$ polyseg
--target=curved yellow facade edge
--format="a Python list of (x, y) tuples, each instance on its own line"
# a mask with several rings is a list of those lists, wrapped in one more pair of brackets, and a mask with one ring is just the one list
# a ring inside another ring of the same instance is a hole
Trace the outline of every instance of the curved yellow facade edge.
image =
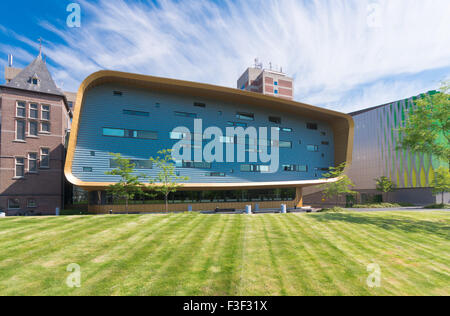
[[(94, 73), (87, 77), (81, 84), (78, 90), (68, 148), (64, 170), (65, 175), (68, 181), (87, 190), (94, 190), (106, 187), (114, 183), (94, 182), (84, 182), (73, 175), (72, 169), (79, 128), (80, 116), (86, 91), (97, 83), (108, 82), (112, 81), (126, 83), (137, 83), (141, 86), (156, 88), (164, 87), (166, 91), (176, 92), (193, 90), (207, 97), (226, 97), (232, 99), (241, 99), (268, 106), (283, 106), (298, 110), (308, 116), (312, 116), (329, 122), (333, 128), (335, 140), (335, 157), (336, 165), (346, 161), (348, 167), (351, 163), (352, 157), (354, 130), (354, 123), (352, 117), (346, 114), (306, 104), (252, 92), (200, 83), (128, 73), (107, 70), (103, 70)], [(319, 179), (319, 180), (268, 182), (230, 183), (190, 183), (182, 185), (182, 189), (200, 189), (204, 188), (215, 189), (258, 188), (271, 187), (307, 187), (336, 181), (338, 179)]]

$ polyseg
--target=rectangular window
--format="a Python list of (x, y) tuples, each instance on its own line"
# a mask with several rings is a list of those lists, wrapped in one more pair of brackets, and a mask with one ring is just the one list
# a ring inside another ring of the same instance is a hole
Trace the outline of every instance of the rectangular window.
[(205, 108), (206, 106), (206, 104), (205, 103), (195, 102), (194, 101), (194, 106), (199, 107)]
[(37, 207), (37, 203), (35, 199), (28, 199), (27, 202), (27, 208), (35, 208)]
[(36, 153), (29, 153), (28, 156), (28, 171), (31, 173), (36, 173), (37, 171), (37, 158), (38, 154)]
[(281, 119), (280, 117), (276, 117), (270, 116), (269, 118), (269, 122), (271, 122), (277, 124), (281, 124)]
[(205, 176), (210, 177), (225, 177), (226, 175), (225, 173), (221, 172), (209, 172), (211, 173), (206, 173)]
[(329, 145), (329, 142), (327, 141), (322, 141), (321, 144), (324, 145)]
[(40, 166), (40, 168), (49, 168), (50, 166), (49, 149), (47, 148), (41, 148)]
[[(130, 164), (134, 164), (134, 169), (152, 169), (153, 167), (153, 165), (151, 161), (149, 160), (130, 160)], [(114, 159), (110, 159), (110, 168), (114, 169), (118, 167), (118, 166)]]
[(116, 96), (121, 96), (124, 94), (120, 91), (113, 91), (113, 95)]
[(16, 123), (16, 140), (20, 140), (24, 141), (25, 139), (25, 121), (19, 120), (17, 120)]
[(48, 133), (50, 133), (50, 124), (47, 122), (41, 122), (41, 132)]
[(42, 120), (50, 120), (50, 106), (48, 105), (42, 105), (41, 108), (41, 116)]
[(197, 114), (196, 113), (192, 113), (184, 112), (175, 111), (174, 113), (176, 116), (183, 117), (197, 118)]
[(307, 172), (308, 170), (307, 166), (305, 165), (282, 165), (283, 171), (294, 172)]
[(326, 132), (323, 132), (322, 130), (321, 134), (322, 136), (326, 136)]
[(246, 123), (234, 122), (229, 121), (227, 124), (230, 126), (239, 127), (241, 127), (246, 128), (248, 125)]
[(30, 136), (38, 136), (38, 122), (34, 121), (30, 121), (29, 124), (29, 131), (28, 131)]
[(29, 107), (29, 117), (33, 119), (37, 119), (39, 118), (38, 115), (38, 104), (30, 104)]
[(25, 167), (25, 158), (19, 157), (17, 158), (15, 158), (15, 178), (20, 178), (24, 177)]
[(292, 142), (290, 141), (279, 141), (279, 148), (292, 148)]
[(243, 120), (252, 121), (254, 121), (254, 115), (253, 113), (249, 113), (239, 112), (236, 114), (236, 118)]
[(20, 200), (16, 198), (10, 198), (12, 199), (8, 199), (8, 208), (9, 210), (13, 210), (20, 209)]
[(274, 94), (278, 94), (278, 90), (274, 90)]
[(313, 152), (317, 152), (319, 151), (319, 147), (316, 145), (307, 145), (307, 151)]
[(291, 132), (294, 130), (291, 128), (282, 128), (281, 131), (286, 132)]
[(87, 173), (93, 172), (93, 168), (91, 167), (83, 167), (83, 172), (89, 172)]
[(318, 129), (318, 124), (316, 123), (307, 123), (307, 129), (316, 130)]
[(244, 164), (240, 166), (240, 171), (243, 172), (259, 172), (263, 173), (271, 171), (270, 170), (270, 166), (264, 165), (256, 165), (248, 164)]
[(211, 163), (203, 162), (197, 162), (183, 161), (181, 167), (183, 168), (187, 168), (204, 169), (211, 169)]
[(16, 107), (16, 116), (19, 117), (26, 117), (26, 104), (27, 103), (19, 101), (21, 102), (17, 102)]
[(111, 128), (103, 128), (103, 136), (118, 137), (128, 138), (145, 139), (149, 139), (154, 140), (158, 139), (157, 132), (148, 131), (134, 130), (125, 129)]
[(123, 114), (127, 115), (140, 116), (145, 117), (149, 117), (149, 112), (140, 111), (130, 110), (123, 110)]

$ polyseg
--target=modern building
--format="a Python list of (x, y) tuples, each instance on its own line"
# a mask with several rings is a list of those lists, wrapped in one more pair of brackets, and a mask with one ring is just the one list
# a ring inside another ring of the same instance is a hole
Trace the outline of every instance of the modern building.
[(280, 68), (280, 71), (276, 71), (271, 69), (263, 69), (262, 65), (256, 62), (255, 67), (251, 67), (246, 70), (237, 81), (237, 88), (243, 90), (254, 92), (286, 99), (293, 100), (294, 96), (293, 78), (288, 77)]
[[(157, 156), (158, 150), (171, 148), (183, 140), (183, 151), (190, 151), (194, 158), (210, 140), (200, 136), (205, 129), (215, 126), (224, 132), (215, 151), (228, 152), (230, 147), (236, 148), (241, 143), (245, 149), (245, 158), (239, 162), (237, 150), (224, 162), (190, 159), (176, 161), (176, 172), (181, 176), (186, 176), (190, 179), (182, 182), (181, 190), (171, 196), (171, 211), (186, 211), (191, 204), (193, 210), (210, 210), (216, 207), (242, 209), (249, 204), (256, 208), (279, 208), (283, 202), (290, 207), (302, 206), (302, 189), (334, 180), (323, 180), (322, 176), (330, 166), (351, 161), (353, 138), (353, 119), (348, 115), (289, 100), (242, 90), (184, 81), (110, 71), (100, 71), (86, 78), (81, 85), (75, 111), (64, 174), (71, 183), (90, 192), (90, 212), (107, 213), (112, 207), (108, 204), (112, 203), (106, 192), (108, 186), (118, 181), (117, 177), (104, 174), (116, 167), (109, 153), (118, 153), (135, 163), (137, 174), (156, 175), (159, 170), (147, 159)], [(272, 127), (279, 132), (279, 141), (274, 141), (269, 133), (262, 140), (260, 133), (256, 149), (257, 138), (250, 133), (242, 138), (236, 135), (225, 134), (227, 127), (234, 131), (240, 126), (242, 130), (252, 127)], [(261, 160), (261, 153), (269, 146), (279, 150), (279, 159), (276, 172), (270, 172), (269, 162)], [(163, 205), (147, 204), (132, 204), (132, 211), (163, 211)], [(173, 130), (178, 127), (194, 132), (194, 141), (187, 137), (187, 133)], [(202, 129), (198, 132), (198, 121), (202, 120)], [(251, 158), (252, 154), (260, 154), (256, 161)], [(116, 212), (124, 209), (120, 206), (114, 206)]]
[[(393, 202), (406, 202), (416, 204), (430, 204), (436, 202), (436, 197), (432, 194), (430, 185), (434, 177), (434, 171), (441, 166), (448, 166), (448, 162), (444, 162), (428, 154), (419, 154), (400, 149), (398, 145), (399, 134), (398, 130), (404, 123), (413, 107), (413, 102), (422, 95), (405, 99), (359, 111), (349, 114), (353, 117), (355, 124), (355, 134), (353, 152), (353, 161), (348, 174), (356, 185), (355, 190), (360, 193), (362, 202), (380, 199), (380, 193), (376, 189), (376, 178), (383, 176), (389, 177), (396, 187), (396, 191), (383, 198)], [(431, 91), (427, 93), (435, 95), (436, 91)], [(450, 200), (450, 196), (448, 193), (446, 199)]]
[(9, 215), (24, 214), (55, 214), (56, 209), (63, 207), (64, 193), (63, 186), (64, 180), (63, 169), (65, 154), (64, 144), (67, 132), (69, 128), (71, 113), (65, 96), (56, 86), (40, 53), (37, 58), (24, 69), (6, 67), (5, 73), (6, 85), (0, 85), (0, 209)]

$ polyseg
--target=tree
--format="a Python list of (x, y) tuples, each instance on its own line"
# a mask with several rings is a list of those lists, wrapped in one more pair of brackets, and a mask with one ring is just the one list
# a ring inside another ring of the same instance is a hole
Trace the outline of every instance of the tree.
[(150, 159), (155, 166), (160, 169), (155, 179), (150, 179), (153, 190), (160, 193), (164, 195), (165, 203), (165, 209), (168, 213), (168, 198), (169, 194), (177, 191), (181, 186), (177, 181), (184, 180), (186, 181), (190, 179), (187, 177), (178, 176), (175, 171), (175, 165), (171, 154), (171, 150), (166, 149), (164, 150), (158, 151), (158, 156), (155, 158), (151, 157)]
[(140, 182), (140, 178), (145, 177), (141, 175), (134, 175), (133, 173), (135, 166), (134, 164), (130, 163), (130, 160), (122, 158), (121, 154), (117, 154), (111, 153), (110, 155), (114, 157), (113, 161), (116, 168), (110, 171), (104, 173), (108, 175), (120, 176), (120, 180), (115, 184), (108, 186), (107, 192), (111, 193), (115, 198), (125, 198), (126, 211), (128, 214), (128, 208), (129, 200), (133, 200), (136, 195), (146, 195), (145, 188), (144, 184)]
[(435, 171), (435, 175), (432, 184), (432, 188), (433, 194), (437, 195), (441, 193), (442, 195), (442, 204), (444, 204), (444, 193), (446, 192), (450, 192), (450, 172), (448, 168), (444, 167), (440, 167)]
[(384, 193), (386, 193), (386, 197), (388, 201), (388, 193), (394, 191), (395, 187), (395, 184), (388, 178), (386, 176), (382, 176), (382, 177), (375, 179), (376, 183), (376, 189), (381, 192)]
[(450, 81), (442, 85), (439, 93), (433, 94), (426, 94), (415, 102), (415, 106), (409, 116), (404, 126), (399, 129), (400, 135), (400, 147), (404, 149), (408, 149), (413, 152), (428, 153), (447, 162), (450, 160), (450, 93)]
[(328, 173), (324, 174), (324, 177), (328, 179), (333, 179), (337, 178), (338, 180), (333, 182), (329, 182), (321, 186), (323, 190), (322, 195), (326, 198), (330, 199), (336, 196), (336, 207), (338, 203), (338, 197), (343, 194), (353, 194), (357, 193), (349, 188), (355, 186), (351, 180), (348, 176), (343, 173), (346, 167), (346, 163), (343, 163), (336, 167), (330, 167)]

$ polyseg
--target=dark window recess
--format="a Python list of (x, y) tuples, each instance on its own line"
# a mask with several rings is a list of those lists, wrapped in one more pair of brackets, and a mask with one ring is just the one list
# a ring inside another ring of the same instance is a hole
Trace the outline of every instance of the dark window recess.
[(206, 106), (206, 104), (205, 103), (195, 102), (194, 101), (194, 106), (199, 107), (205, 108)]
[(270, 116), (269, 118), (269, 122), (271, 122), (277, 124), (281, 124), (281, 119), (280, 117), (276, 117)]
[(307, 151), (312, 152), (317, 152), (319, 151), (319, 147), (316, 145), (307, 145)]
[(254, 115), (255, 114), (251, 113), (238, 112), (236, 115), (237, 118), (242, 120), (253, 121), (254, 121)]
[(315, 171), (319, 171), (328, 172), (329, 170), (329, 168), (319, 167), (315, 168)]
[(120, 91), (113, 91), (113, 95), (116, 96), (121, 96), (124, 94)]
[(174, 112), (176, 116), (184, 117), (197, 118), (197, 114), (193, 113), (183, 112), (176, 111)]
[(91, 151), (90, 154), (90, 156), (95, 156), (95, 154), (96, 156), (95, 151)]
[(327, 141), (322, 141), (321, 144), (324, 145), (329, 145), (329, 142)]
[(321, 134), (322, 136), (326, 136), (326, 132), (323, 132), (322, 130)]
[(299, 144), (302, 144), (302, 142), (303, 141), (299, 140)]
[(128, 115), (141, 116), (145, 117), (149, 117), (149, 112), (140, 111), (130, 110), (123, 110), (123, 114)]
[(93, 170), (93, 168), (91, 167), (83, 167), (83, 172), (92, 172)]
[(308, 167), (305, 165), (283, 165), (283, 171), (296, 172), (306, 172), (308, 171)]
[(211, 177), (225, 177), (226, 175), (225, 173), (221, 172), (209, 172), (211, 173), (206, 173), (206, 176)]
[(318, 129), (318, 124), (316, 123), (307, 123), (307, 129), (316, 130)]
[(155, 140), (159, 138), (158, 137), (157, 132), (149, 131), (130, 130), (126, 129), (110, 128), (103, 128), (103, 136), (118, 137), (126, 138), (147, 139)]
[(205, 169), (211, 169), (211, 163), (203, 162), (195, 162), (183, 161), (181, 165), (176, 165), (177, 167), (188, 168)]

